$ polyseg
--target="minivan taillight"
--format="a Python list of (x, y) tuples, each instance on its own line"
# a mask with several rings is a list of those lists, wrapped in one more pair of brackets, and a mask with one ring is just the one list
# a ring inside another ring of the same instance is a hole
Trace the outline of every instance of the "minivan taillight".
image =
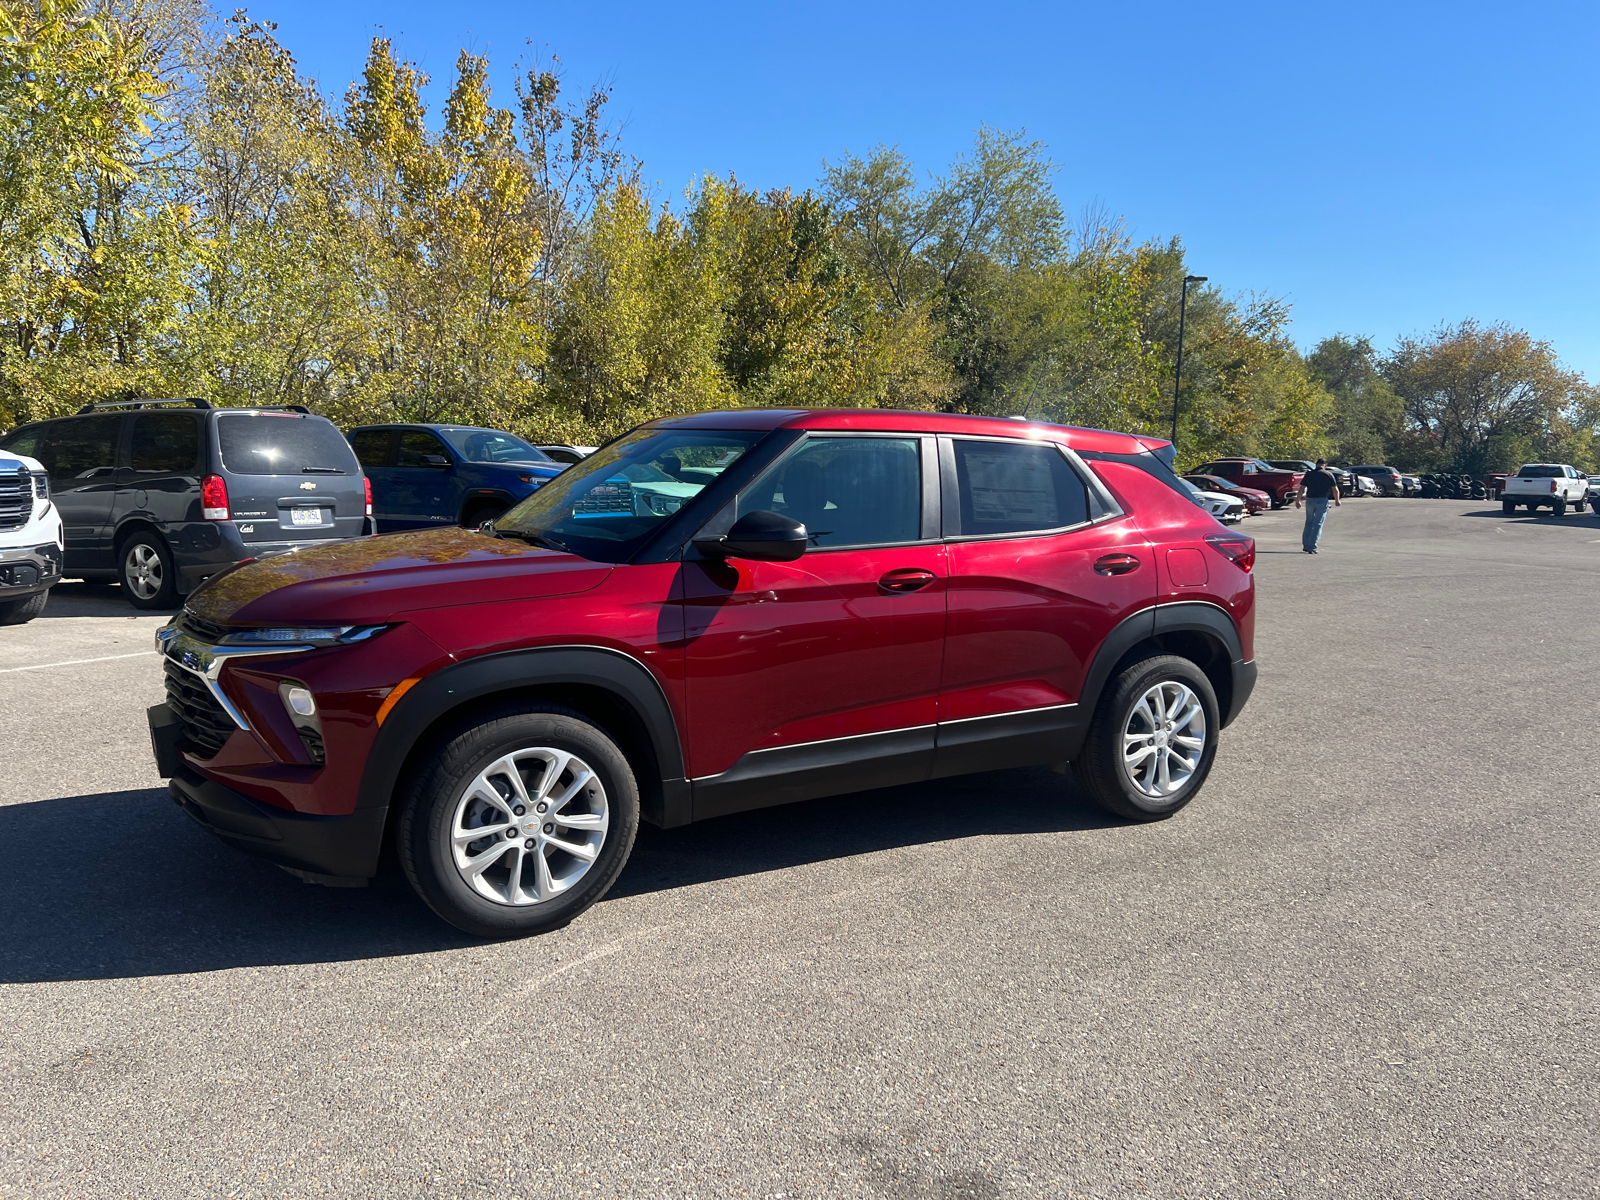
[(230, 521), (229, 504), (226, 483), (222, 477), (215, 475), (208, 475), (203, 478), (201, 487), (203, 515), (204, 519), (212, 521)]
[(365, 515), (370, 518), (373, 514), (373, 501), (371, 484), (369, 478), (364, 477), (363, 481), (365, 493)]
[(1256, 550), (1256, 544), (1253, 538), (1245, 535), (1229, 532), (1208, 535), (1205, 540), (1217, 551), (1247, 572), (1252, 571)]

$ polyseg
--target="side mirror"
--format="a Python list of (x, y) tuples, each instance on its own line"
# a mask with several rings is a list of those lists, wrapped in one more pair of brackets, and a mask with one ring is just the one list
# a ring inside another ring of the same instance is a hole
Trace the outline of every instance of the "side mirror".
[(426, 454), (422, 456), (422, 463), (425, 467), (441, 469), (450, 467), (451, 463), (450, 459), (444, 455), (434, 454)]
[(694, 544), (703, 554), (716, 557), (782, 562), (795, 561), (806, 551), (809, 539), (805, 525), (772, 511), (758, 510), (742, 515), (722, 537), (696, 539)]

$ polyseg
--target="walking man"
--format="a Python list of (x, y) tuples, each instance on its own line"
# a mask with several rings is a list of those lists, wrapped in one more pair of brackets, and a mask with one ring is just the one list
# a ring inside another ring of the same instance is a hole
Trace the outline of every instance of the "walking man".
[[(1306, 516), (1302, 539), (1303, 551), (1308, 554), (1316, 554), (1330, 498), (1335, 506), (1340, 506), (1340, 493), (1334, 476), (1326, 470), (1326, 459), (1319, 459), (1316, 463), (1316, 469), (1306, 474), (1303, 479), (1302, 492)], [(1301, 508), (1301, 499), (1297, 498), (1295, 505), (1296, 509)]]

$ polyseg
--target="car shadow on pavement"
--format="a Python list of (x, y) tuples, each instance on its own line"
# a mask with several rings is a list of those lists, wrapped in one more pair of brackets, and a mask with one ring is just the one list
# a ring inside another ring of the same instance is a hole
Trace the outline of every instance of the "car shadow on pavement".
[[(0, 806), (0, 983), (106, 979), (417, 954), (481, 944), (442, 922), (416, 897), (398, 870), (390, 870), (366, 888), (337, 889), (305, 884), (272, 866), (226, 847), (191, 822), (159, 788)], [(1116, 827), (1123, 823), (1088, 804), (1062, 777), (1040, 768), (971, 776), (747, 813), (669, 831), (645, 827), (612, 896), (629, 896), (908, 845), (987, 834), (1021, 834)]]
[(49, 601), (39, 619), (55, 618), (169, 616), (178, 611), (176, 608), (147, 610), (137, 608), (128, 601), (120, 586), (114, 584), (67, 579), (56, 585), (51, 591)]

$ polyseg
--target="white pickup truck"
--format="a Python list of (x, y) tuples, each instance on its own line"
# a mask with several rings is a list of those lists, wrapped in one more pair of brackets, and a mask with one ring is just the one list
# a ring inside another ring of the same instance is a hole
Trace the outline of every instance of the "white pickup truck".
[(1519, 505), (1525, 506), (1530, 513), (1541, 507), (1549, 507), (1555, 516), (1564, 516), (1569, 505), (1577, 512), (1583, 512), (1588, 504), (1589, 486), (1586, 475), (1567, 464), (1524, 464), (1516, 474), (1508, 477), (1501, 493), (1503, 512), (1511, 515)]

